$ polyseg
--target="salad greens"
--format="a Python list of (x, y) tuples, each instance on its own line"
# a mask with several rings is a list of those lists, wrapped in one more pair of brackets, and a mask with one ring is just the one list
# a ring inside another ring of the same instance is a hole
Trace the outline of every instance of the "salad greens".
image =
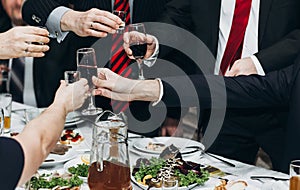
[[(208, 171), (200, 167), (200, 164), (198, 164), (190, 162), (186, 162), (181, 159), (177, 162), (182, 164), (180, 164), (174, 167), (170, 173), (174, 173), (174, 177), (178, 179), (179, 185), (180, 186), (186, 186), (197, 183), (197, 184), (202, 185), (209, 179), (209, 175), (210, 175)], [(148, 163), (146, 159), (142, 160), (145, 162), (139, 162), (139, 168), (134, 169), (133, 174), (137, 182), (142, 182), (144, 177), (149, 175), (153, 177), (151, 178), (156, 178), (162, 168), (168, 168), (168, 162), (170, 162), (170, 160), (165, 160), (161, 158), (151, 158)]]
[(78, 164), (76, 168), (76, 166), (71, 166), (73, 167), (68, 168), (68, 171), (72, 174), (74, 174), (82, 177), (86, 177), (88, 176), (88, 172), (89, 166), (87, 164), (83, 163), (84, 164)]
[(51, 179), (47, 180), (46, 178), (50, 177), (49, 176), (48, 174), (43, 174), (39, 177), (32, 177), (30, 181), (30, 185), (31, 189), (36, 190), (37, 190), (41, 188), (53, 188), (57, 186), (69, 186), (70, 188), (73, 187), (79, 186), (84, 183), (83, 182), (77, 175), (73, 175), (72, 177), (68, 179), (64, 179), (60, 177), (52, 177)]
[(165, 166), (166, 162), (164, 159), (160, 158), (154, 158), (154, 157), (150, 159), (150, 164), (148, 165), (143, 164), (145, 163), (141, 163), (139, 170), (134, 174), (135, 179), (138, 181), (142, 181), (143, 177), (147, 175), (151, 175), (152, 177), (156, 177), (160, 169)]
[(203, 185), (209, 178), (209, 172), (205, 170), (201, 170), (202, 175), (201, 176), (201, 177), (191, 170), (190, 169), (187, 175), (185, 175), (179, 172), (179, 170), (176, 170), (175, 175), (179, 177), (179, 186), (187, 186), (191, 184), (197, 183), (199, 185)]

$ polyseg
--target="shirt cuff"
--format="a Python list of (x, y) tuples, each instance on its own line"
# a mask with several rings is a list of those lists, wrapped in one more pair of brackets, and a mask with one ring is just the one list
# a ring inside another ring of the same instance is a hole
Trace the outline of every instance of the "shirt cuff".
[(253, 55), (249, 58), (251, 58), (254, 64), (257, 71), (257, 74), (263, 76), (265, 76), (265, 73), (259, 61), (256, 56)]
[(57, 38), (58, 43), (59, 43), (64, 40), (64, 39), (67, 35), (70, 32), (63, 32), (61, 29), (60, 24), (62, 16), (67, 12), (67, 11), (72, 10), (66, 7), (61, 6), (59, 7), (58, 7), (51, 12), (47, 20), (46, 24), (45, 24), (50, 34), (50, 37), (53, 38)]
[(161, 100), (163, 96), (163, 90), (164, 92), (163, 87), (163, 86), (162, 82), (160, 78), (156, 78), (155, 81), (156, 79), (159, 83), (159, 96), (158, 100), (152, 103), (152, 106), (156, 106)]
[(154, 35), (153, 37), (156, 44), (155, 50), (151, 57), (148, 58), (143, 61), (143, 63), (149, 67), (152, 67), (155, 63), (157, 59), (159, 52), (159, 44), (157, 39)]

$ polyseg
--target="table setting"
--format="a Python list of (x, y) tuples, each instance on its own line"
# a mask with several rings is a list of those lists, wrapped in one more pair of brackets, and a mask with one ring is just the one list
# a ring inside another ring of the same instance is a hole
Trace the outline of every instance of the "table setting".
[[(212, 189), (216, 189), (225, 181), (229, 183), (245, 183), (246, 185), (244, 189), (248, 190), (265, 189), (263, 190), (280, 189), (288, 189), (290, 176), (286, 174), (250, 165), (216, 155), (205, 152), (205, 148), (203, 144), (194, 140), (177, 137), (160, 137), (148, 138), (138, 134), (128, 133), (128, 138), (124, 138), (126, 131), (119, 130), (118, 137), (112, 136), (103, 136), (103, 125), (107, 125), (106, 121), (102, 121), (99, 116), (94, 123), (91, 121), (87, 122), (82, 119), (78, 124), (78, 120), (80, 113), (70, 113), (66, 122), (66, 126), (62, 134), (61, 141), (66, 134), (74, 138), (80, 136), (81, 138), (80, 142), (75, 143), (71, 142), (65, 144), (68, 148), (67, 152), (61, 155), (51, 153), (42, 164), (38, 172), (41, 173), (49, 173), (70, 174), (69, 167), (79, 167), (86, 172), (89, 165), (93, 163), (97, 157), (102, 157), (105, 165), (109, 162), (110, 157), (118, 158), (120, 163), (128, 164), (128, 167), (123, 167), (124, 171), (130, 171), (130, 176), (125, 176), (123, 180), (129, 182), (132, 189), (149, 189), (147, 185), (137, 181), (132, 174), (135, 167), (139, 159), (147, 159), (158, 158), (162, 151), (173, 146), (178, 148), (184, 162), (200, 164), (204, 167), (211, 166), (216, 170), (221, 171), (215, 175), (211, 175), (202, 185), (192, 184), (186, 187), (178, 187), (175, 189), (201, 189), (205, 190)], [(12, 103), (11, 132), (3, 134), (8, 137), (12, 133), (20, 133), (25, 125), (25, 111), (33, 108), (32, 107), (14, 102)], [(88, 177), (80, 177), (84, 183), (80, 186), (82, 190), (89, 189)], [(115, 139), (103, 145), (97, 139), (102, 138)], [(99, 156), (100, 153), (96, 151), (98, 146), (103, 146), (105, 151)], [(150, 189), (156, 190), (161, 189), (168, 189), (151, 187)], [(110, 117), (115, 119), (115, 115), (109, 115), (106, 119)], [(115, 171), (117, 166), (113, 166), (111, 171)], [(76, 125), (67, 125), (73, 121)], [(104, 131), (110, 131), (113, 129), (106, 128)], [(23, 190), (25, 187), (19, 187), (18, 190)], [(101, 179), (105, 178), (101, 175)], [(106, 135), (112, 133), (105, 133)]]

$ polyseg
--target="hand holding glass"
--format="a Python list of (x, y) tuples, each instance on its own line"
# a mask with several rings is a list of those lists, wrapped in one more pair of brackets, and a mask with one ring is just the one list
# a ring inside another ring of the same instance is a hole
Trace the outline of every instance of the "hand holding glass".
[(121, 33), (120, 34), (124, 31), (126, 20), (127, 12), (125, 11), (121, 11), (115, 10), (114, 9), (113, 14), (117, 16), (122, 20), (122, 24), (120, 25), (118, 31), (117, 29), (117, 33)]
[(129, 44), (130, 48), (132, 51), (132, 55), (136, 60), (138, 62), (139, 72), (139, 77), (137, 77), (141, 80), (143, 80), (145, 79), (143, 73), (143, 61), (145, 54), (146, 56), (147, 48), (147, 38), (145, 29), (144, 24), (140, 23), (135, 23), (137, 24), (132, 24), (128, 26), (128, 30)]
[(78, 50), (77, 51), (77, 68), (82, 78), (86, 78), (88, 82), (89, 88), (90, 86), (89, 94), (90, 98), (90, 102), (88, 108), (83, 110), (82, 113), (84, 115), (94, 115), (98, 114), (102, 112), (102, 109), (100, 108), (96, 108), (94, 104), (92, 93), (92, 91), (94, 88), (94, 86), (92, 80), (92, 76), (97, 76), (97, 64), (96, 59), (95, 52), (93, 48), (82, 48)]

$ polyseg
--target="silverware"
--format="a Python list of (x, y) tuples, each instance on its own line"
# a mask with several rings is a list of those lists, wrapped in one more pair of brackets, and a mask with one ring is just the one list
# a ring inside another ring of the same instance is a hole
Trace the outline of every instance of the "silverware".
[(56, 160), (52, 159), (48, 159), (44, 160), (44, 162), (54, 162)]
[(290, 179), (288, 178), (275, 177), (271, 176), (252, 176), (249, 178), (253, 180), (268, 179), (272, 179), (278, 181), (286, 181)]
[(192, 148), (196, 149), (188, 152), (181, 153), (184, 154), (188, 154), (193, 153), (199, 151), (203, 152), (201, 153), (203, 154), (211, 157), (220, 161), (221, 161), (227, 165), (232, 167), (236, 167), (234, 166), (236, 165), (228, 161), (213, 155), (207, 152), (204, 152), (206, 151), (201, 148), (203, 147), (197, 146), (189, 146), (184, 148)]
[(205, 154), (220, 161), (221, 161), (229, 166), (234, 167), (235, 167), (235, 164), (232, 163), (228, 161), (215, 156), (209, 153), (205, 152), (203, 153)]

